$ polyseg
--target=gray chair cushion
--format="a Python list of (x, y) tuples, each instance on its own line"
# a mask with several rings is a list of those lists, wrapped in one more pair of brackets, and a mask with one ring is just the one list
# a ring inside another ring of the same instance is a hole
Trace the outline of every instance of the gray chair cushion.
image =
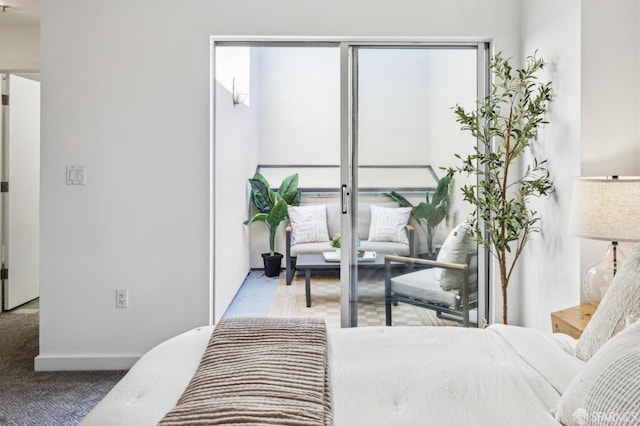
[(336, 251), (332, 246), (331, 248), (330, 242), (319, 242), (317, 243), (312, 243), (292, 244), (290, 251), (291, 256), (296, 256), (303, 253), (321, 253), (327, 251)]
[(440, 281), (436, 277), (436, 269), (432, 268), (401, 275), (391, 279), (391, 292), (396, 293), (437, 304), (441, 304), (448, 307), (455, 308), (456, 304), (456, 297), (458, 292), (454, 290), (448, 291), (443, 290), (440, 285)]
[(407, 244), (396, 242), (383, 242), (361, 241), (361, 249), (367, 251), (374, 251), (379, 254), (390, 254), (404, 256), (408, 256), (410, 253), (410, 246)]
[[(408, 245), (400, 243), (382, 242), (377, 242), (361, 241), (361, 249), (367, 251), (374, 251), (379, 254), (393, 254), (403, 256), (409, 255), (410, 249)], [(290, 251), (292, 257), (302, 253), (321, 253), (327, 251), (334, 251), (335, 249), (331, 247), (330, 242), (322, 242), (318, 243), (314, 243), (292, 244)]]

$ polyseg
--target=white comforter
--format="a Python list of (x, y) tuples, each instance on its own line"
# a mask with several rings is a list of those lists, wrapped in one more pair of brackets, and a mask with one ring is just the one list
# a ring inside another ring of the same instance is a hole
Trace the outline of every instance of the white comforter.
[[(509, 326), (494, 325), (484, 330), (449, 327), (374, 327), (351, 329), (329, 329), (329, 353), (335, 425), (538, 425), (557, 425), (551, 410), (556, 406), (562, 392), (584, 364), (573, 356), (572, 339), (567, 336), (546, 334), (536, 330)], [(82, 425), (154, 425), (173, 407), (195, 371), (213, 328), (203, 327), (182, 334), (159, 345), (145, 355), (83, 421)]]

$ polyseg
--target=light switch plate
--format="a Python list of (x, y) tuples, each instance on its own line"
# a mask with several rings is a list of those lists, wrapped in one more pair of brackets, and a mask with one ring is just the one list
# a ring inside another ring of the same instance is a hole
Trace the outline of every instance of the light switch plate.
[(86, 166), (66, 166), (66, 185), (86, 185)]

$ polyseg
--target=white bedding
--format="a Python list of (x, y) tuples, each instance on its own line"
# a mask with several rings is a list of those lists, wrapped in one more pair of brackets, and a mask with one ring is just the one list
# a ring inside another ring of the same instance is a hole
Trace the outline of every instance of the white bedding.
[[(561, 395), (571, 380), (585, 364), (573, 356), (574, 340), (567, 336), (546, 334), (536, 330), (510, 326), (494, 325), (484, 330), (450, 327), (372, 327), (349, 329), (329, 329), (329, 356), (335, 425), (557, 425), (551, 411), (557, 404)], [(83, 421), (81, 425), (154, 425), (174, 406), (193, 374), (208, 342), (213, 327), (202, 327), (182, 334), (161, 344), (147, 353), (94, 409)]]

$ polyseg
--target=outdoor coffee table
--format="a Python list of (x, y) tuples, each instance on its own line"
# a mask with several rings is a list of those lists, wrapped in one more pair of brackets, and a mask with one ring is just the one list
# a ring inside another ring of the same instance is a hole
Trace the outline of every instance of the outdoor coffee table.
[[(311, 291), (310, 287), (311, 271), (330, 270), (340, 271), (340, 261), (326, 261), (322, 253), (305, 253), (297, 255), (296, 270), (304, 270), (305, 274), (305, 286), (306, 306), (311, 307)], [(384, 268), (385, 264), (385, 260), (384, 255), (377, 255), (373, 260), (365, 259), (358, 262), (359, 267), (373, 267)]]

